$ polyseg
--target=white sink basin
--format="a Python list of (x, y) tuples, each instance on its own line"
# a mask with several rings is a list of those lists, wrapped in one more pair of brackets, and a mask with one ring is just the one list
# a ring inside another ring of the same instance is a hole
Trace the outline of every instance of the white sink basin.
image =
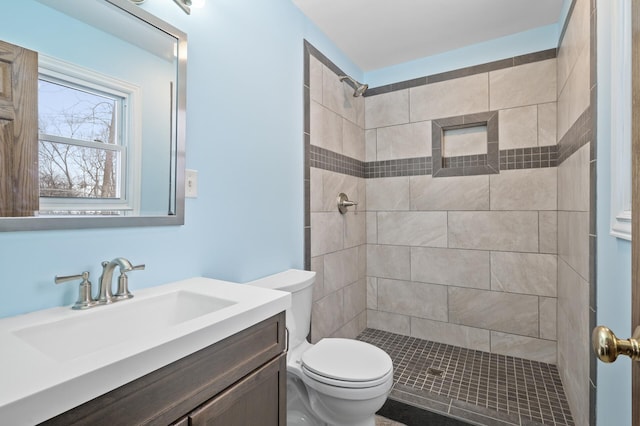
[(101, 306), (94, 307), (90, 315), (76, 318), (72, 316), (67, 319), (40, 324), (15, 331), (15, 335), (44, 354), (56, 360), (71, 360), (138, 337), (160, 333), (170, 327), (219, 310), (238, 302), (181, 290), (177, 290), (166, 294), (140, 299), (135, 298), (119, 302), (107, 311)]
[(37, 424), (228, 337), (289, 308), (291, 301), (290, 293), (205, 278), (194, 278), (147, 289), (134, 291), (135, 298), (78, 312), (64, 306), (0, 320), (0, 423), (15, 426)]

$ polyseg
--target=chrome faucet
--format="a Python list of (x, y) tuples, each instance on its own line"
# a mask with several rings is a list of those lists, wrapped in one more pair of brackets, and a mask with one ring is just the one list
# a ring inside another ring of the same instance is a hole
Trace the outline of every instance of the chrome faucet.
[[(145, 264), (133, 266), (130, 261), (122, 257), (118, 257), (109, 262), (105, 261), (102, 262), (103, 271), (99, 281), (98, 297), (95, 301), (99, 304), (108, 304), (125, 299), (134, 297), (128, 290), (128, 278), (126, 273), (132, 271), (145, 269)], [(112, 285), (113, 273), (116, 267), (120, 268), (120, 275), (118, 281), (118, 285), (115, 295), (112, 290)]]

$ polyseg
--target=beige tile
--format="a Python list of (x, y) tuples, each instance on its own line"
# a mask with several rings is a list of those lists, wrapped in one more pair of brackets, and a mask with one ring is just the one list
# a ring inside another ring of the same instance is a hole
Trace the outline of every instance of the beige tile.
[(311, 101), (312, 100), (316, 102), (322, 104), (323, 82), (323, 65), (318, 59), (311, 55), (309, 55), (309, 84)]
[(538, 252), (538, 211), (516, 211), (466, 212), (450, 211), (448, 215), (449, 247), (454, 248), (509, 251)]
[(355, 283), (349, 285), (344, 288), (344, 316), (346, 321), (350, 321), (366, 310), (366, 294), (367, 292), (366, 279), (356, 281)]
[(310, 144), (321, 147), (338, 153), (342, 153), (342, 146), (343, 128), (342, 130), (343, 119), (334, 112), (311, 100), (310, 113)]
[(312, 212), (310, 215), (311, 225), (311, 256), (313, 257), (343, 249), (343, 220), (338, 212), (330, 213), (316, 213)]
[(310, 167), (310, 212), (319, 212), (324, 211), (323, 190), (323, 178), (324, 170), (314, 167)]
[(558, 52), (558, 90), (560, 91), (565, 83), (578, 58), (580, 52), (589, 45), (590, 37), (590, 0), (577, 0), (571, 18), (568, 24)]
[[(323, 201), (322, 210), (328, 212), (337, 212), (337, 198), (340, 193), (345, 193), (351, 201), (361, 202), (361, 195), (359, 189), (359, 182), (360, 178), (340, 173), (329, 171), (325, 171), (323, 174)], [(356, 209), (349, 209), (349, 211), (353, 211)]]
[(365, 147), (364, 130), (360, 127), (345, 119), (343, 121), (343, 149), (342, 153), (346, 156), (362, 161), (365, 161)]
[(410, 335), (410, 317), (403, 315), (371, 310), (367, 310), (367, 327), (398, 334), (406, 335)]
[(357, 316), (349, 321), (330, 336), (336, 338), (342, 338), (355, 339), (358, 335), (362, 333), (366, 327), (366, 312), (363, 312)]
[(344, 247), (347, 248), (362, 245), (367, 243), (366, 236), (366, 216), (364, 212), (349, 211), (343, 216), (344, 220)]
[(509, 170), (490, 176), (490, 188), (491, 210), (557, 210), (557, 167), (548, 168), (513, 170)]
[(323, 67), (323, 105), (340, 116), (347, 119), (353, 123), (357, 123), (357, 113), (356, 98), (353, 97), (353, 89), (347, 84), (339, 80), (339, 77), (326, 67)]
[(556, 59), (550, 59), (489, 72), (490, 102), (490, 110), (499, 110), (516, 107), (552, 102), (556, 101)]
[(365, 161), (370, 162), (377, 160), (377, 129), (372, 129), (368, 130), (365, 130)]
[(442, 141), (442, 156), (447, 157), (487, 154), (487, 126), (474, 126), (457, 129), (444, 130)]
[(487, 74), (483, 73), (466, 77), (410, 88), (410, 101), (411, 122), (421, 121), (488, 111), (489, 98)]
[(373, 277), (366, 277), (367, 283), (367, 309), (377, 310), (378, 306), (377, 285), (377, 278)]
[(540, 240), (539, 245), (539, 249), (540, 253), (544, 253), (557, 254), (557, 217), (558, 215), (556, 211), (541, 211), (539, 214), (539, 236)]
[(312, 307), (311, 334), (312, 343), (315, 343), (321, 339), (330, 336), (344, 324), (343, 301), (343, 291), (341, 290), (329, 294), (325, 297), (315, 302)]
[(410, 177), (411, 210), (489, 210), (489, 175), (474, 176), (434, 178), (430, 175), (424, 176), (414, 176)]
[(410, 247), (377, 245), (367, 245), (367, 275), (376, 277), (405, 280), (410, 280)]
[(531, 105), (529, 106), (501, 110), (499, 113), (499, 139), (500, 149), (508, 149), (533, 147), (538, 145), (538, 105)]
[(558, 96), (558, 116), (557, 130), (558, 140), (560, 140), (590, 104), (590, 67), (589, 62), (590, 56), (588, 47), (584, 47), (565, 84)]
[[(542, 104), (538, 105), (538, 146), (548, 146), (557, 144), (557, 102)], [(500, 140), (501, 147), (502, 149), (502, 140)]]
[(447, 286), (436, 285), (406, 281), (392, 280), (380, 278), (377, 283), (378, 297), (378, 310), (388, 312), (401, 314), (441, 321), (447, 321), (448, 317), (447, 312)]
[(546, 254), (503, 252), (491, 252), (491, 289), (496, 291), (554, 297), (557, 295), (557, 255)]
[(326, 254), (324, 257), (324, 290), (325, 294), (329, 294), (357, 281), (358, 279), (358, 247)]
[(568, 211), (588, 211), (590, 203), (590, 145), (586, 144), (575, 152), (558, 167), (558, 209)]
[(366, 239), (368, 244), (377, 244), (377, 212), (366, 212), (366, 231), (367, 235)]
[(423, 248), (413, 247), (411, 251), (411, 280), (420, 282), (486, 289), (490, 289), (490, 253), (485, 251), (461, 250), (432, 248)]
[(431, 121), (420, 122), (386, 127), (377, 130), (377, 161), (431, 156)]
[(411, 336), (418, 338), (467, 348), (477, 350), (490, 352), (490, 332), (487, 330), (455, 324), (411, 317)]
[(538, 311), (538, 300), (537, 296), (522, 295), (465, 288), (448, 287), (449, 321), (453, 323), (533, 337), (538, 337), (538, 326), (539, 322)]
[(409, 123), (409, 90), (407, 89), (373, 96), (367, 97), (365, 103), (365, 128), (370, 129), (395, 125)]
[(317, 256), (311, 258), (311, 270), (317, 273), (315, 279), (313, 286), (313, 301), (316, 301), (320, 299), (325, 296), (324, 287), (324, 256)]
[(540, 338), (548, 340), (557, 340), (557, 298), (540, 297), (539, 300), (540, 324)]
[(558, 315), (557, 319), (558, 329), (558, 365), (566, 392), (570, 400), (573, 398), (572, 407), (579, 408), (586, 408), (588, 403), (590, 362), (591, 351), (590, 346), (589, 307), (589, 285), (567, 264), (559, 259)]
[(378, 232), (378, 244), (402, 245), (431, 247), (447, 247), (447, 212), (415, 212), (378, 212), (377, 222)]
[(351, 99), (354, 103), (356, 117), (355, 122), (361, 129), (365, 129), (365, 98), (361, 96), (361, 97)]
[(516, 335), (491, 331), (491, 352), (494, 353), (522, 358), (540, 362), (555, 364), (557, 357), (557, 345), (555, 341), (546, 340)]
[(366, 279), (367, 275), (367, 246), (368, 245), (364, 244), (357, 247), (358, 253), (358, 279)]
[(410, 203), (409, 180), (409, 176), (405, 177), (380, 178), (370, 179), (366, 179), (367, 211), (381, 211), (409, 210)]
[(585, 212), (572, 212), (558, 211), (558, 253), (559, 257), (569, 264), (583, 279), (588, 280), (589, 276), (589, 213)]

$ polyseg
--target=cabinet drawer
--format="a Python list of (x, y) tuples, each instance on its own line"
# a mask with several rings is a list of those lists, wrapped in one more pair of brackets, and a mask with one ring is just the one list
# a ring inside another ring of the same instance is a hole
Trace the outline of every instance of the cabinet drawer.
[(57, 425), (64, 426), (89, 424), (93, 426), (118, 424), (137, 425), (168, 425), (184, 416), (256, 369), (281, 354), (285, 348), (285, 314), (282, 312), (249, 328), (127, 384), (43, 423), (45, 425)]

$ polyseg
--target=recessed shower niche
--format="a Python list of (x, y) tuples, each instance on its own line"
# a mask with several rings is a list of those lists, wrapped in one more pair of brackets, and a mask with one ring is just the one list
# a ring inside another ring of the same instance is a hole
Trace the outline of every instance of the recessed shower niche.
[(491, 174), (499, 173), (498, 116), (497, 110), (484, 113), (456, 116), (432, 121), (432, 147), (433, 177)]

